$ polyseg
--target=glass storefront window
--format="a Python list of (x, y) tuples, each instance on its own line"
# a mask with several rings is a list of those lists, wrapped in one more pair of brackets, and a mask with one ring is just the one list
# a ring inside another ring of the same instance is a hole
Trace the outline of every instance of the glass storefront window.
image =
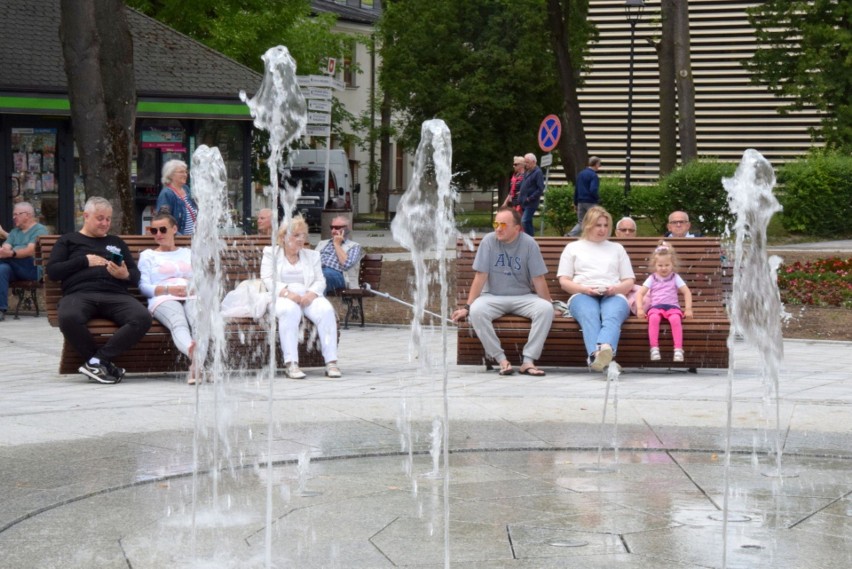
[(244, 132), (243, 123), (236, 121), (210, 120), (198, 120), (197, 125), (195, 147), (202, 145), (218, 148), (225, 164), (227, 175), (227, 190), (232, 222), (236, 228), (242, 228), (242, 215), (244, 202), (243, 187)]
[(57, 129), (50, 127), (43, 128), (13, 127), (11, 131), (12, 172), (11, 179), (11, 190), (13, 204), (25, 201), (33, 205), (38, 221), (47, 227), (49, 232), (56, 233), (59, 225), (59, 187), (57, 175)]

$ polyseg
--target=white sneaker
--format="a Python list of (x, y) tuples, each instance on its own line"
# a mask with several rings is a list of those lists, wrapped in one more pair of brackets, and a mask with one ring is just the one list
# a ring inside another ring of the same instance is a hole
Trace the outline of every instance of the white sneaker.
[(342, 373), (338, 366), (336, 362), (326, 363), (325, 375), (330, 378), (342, 378)]
[(602, 372), (609, 364), (613, 358), (613, 351), (611, 346), (603, 345), (595, 355), (594, 359), (590, 366), (593, 371)]
[(659, 348), (655, 347), (654, 347), (650, 349), (650, 360), (653, 361), (660, 361), (661, 359), (661, 354)]
[(683, 349), (674, 349), (673, 358), (673, 362), (683, 362), (684, 360), (684, 353)]
[(305, 379), (306, 375), (299, 367), (297, 363), (293, 362), (285, 365), (285, 374), (288, 378), (293, 379)]

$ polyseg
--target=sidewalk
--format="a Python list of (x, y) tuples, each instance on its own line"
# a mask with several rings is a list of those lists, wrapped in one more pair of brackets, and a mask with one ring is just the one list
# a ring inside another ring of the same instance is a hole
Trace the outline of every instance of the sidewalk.
[[(61, 567), (188, 567), (188, 524), (196, 404), (200, 410), (202, 466), (217, 437), (212, 415), (225, 417), (230, 451), (219, 449), (238, 476), (224, 472), (219, 493), (234, 507), (229, 523), (200, 520), (199, 555), (218, 556), (224, 542), (238, 562), (221, 561), (214, 566), (255, 567), (263, 549), (263, 507), (247, 505), (263, 503), (269, 410), (274, 418), (273, 460), (283, 462), (275, 482), (276, 549), (285, 567), (442, 567), (441, 482), (403, 474), (408, 446), (414, 449), (413, 472), (429, 472), (432, 421), (443, 414), (441, 365), (426, 373), (408, 357), (409, 331), (401, 326), (343, 330), (339, 350), (344, 379), (331, 381), (312, 368), (304, 382), (275, 378), (271, 401), (269, 379), (262, 373), (243, 373), (194, 390), (179, 376), (130, 376), (119, 385), (101, 385), (56, 373), (62, 335), (44, 319), (29, 317), (0, 323), (3, 374), (0, 383), (0, 568)], [(720, 526), (706, 517), (720, 508), (727, 384), (727, 370), (672, 371), (628, 369), (612, 388), (603, 439), (599, 436), (606, 382), (582, 368), (546, 368), (546, 378), (500, 377), (479, 367), (454, 365), (455, 336), (448, 337), (447, 391), (450, 425), (453, 567), (565, 567), (573, 555), (586, 555), (583, 567), (718, 567)], [(778, 484), (755, 470), (772, 462), (767, 456), (773, 440), (774, 405), (766, 405), (758, 355), (740, 342), (734, 348), (736, 370), (733, 382), (734, 510), (750, 512), (755, 522), (735, 527), (737, 547), (759, 542), (770, 550), (736, 549), (750, 567), (849, 567), (852, 555), (849, 539), (852, 483), (852, 411), (852, 352), (848, 343), (787, 340), (782, 370), (780, 414), (786, 464), (803, 474)], [(423, 360), (439, 364), (443, 339), (432, 329), (425, 331)], [(596, 463), (598, 444), (614, 474), (591, 474), (576, 467)], [(554, 548), (550, 542), (579, 536), (591, 544), (584, 551)], [(300, 455), (312, 458), (307, 486), (320, 494), (299, 493), (306, 482), (294, 463)], [(792, 520), (802, 520), (801, 531), (786, 531)], [(206, 495), (214, 479), (202, 475)], [(507, 553), (507, 528), (513, 553)]]

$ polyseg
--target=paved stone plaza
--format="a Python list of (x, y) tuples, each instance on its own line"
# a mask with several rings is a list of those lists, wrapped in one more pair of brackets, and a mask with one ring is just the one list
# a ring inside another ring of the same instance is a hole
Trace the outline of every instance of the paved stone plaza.
[[(309, 370), (306, 381), (274, 380), (271, 406), (269, 380), (250, 372), (192, 389), (178, 376), (130, 376), (114, 387), (56, 373), (62, 336), (42, 318), (25, 317), (0, 324), (3, 370), (0, 412), (0, 568), (48, 568), (265, 567), (269, 409), (273, 416), (271, 526), (273, 567), (445, 567), (444, 479), (434, 477), (430, 445), (433, 419), (443, 413), (440, 333), (428, 330), (426, 343), (433, 373), (408, 360), (408, 329), (370, 326), (341, 332), (342, 381), (324, 378), (320, 369)], [(455, 338), (450, 337), (447, 381), (450, 428), (449, 530), (451, 566), (477, 568), (722, 567), (727, 370), (672, 371), (628, 369), (611, 388), (605, 428), (600, 430), (606, 381), (582, 368), (547, 368), (547, 377), (499, 376), (482, 368), (454, 365)], [(846, 569), (852, 564), (852, 373), (852, 351), (847, 343), (786, 341), (781, 388), (782, 478), (764, 476), (772, 471), (774, 405), (766, 404), (757, 354), (739, 342), (735, 349), (734, 408), (726, 567)], [(193, 439), (196, 406), (199, 410), (197, 502), (193, 535)], [(215, 429), (214, 414), (226, 426)]]

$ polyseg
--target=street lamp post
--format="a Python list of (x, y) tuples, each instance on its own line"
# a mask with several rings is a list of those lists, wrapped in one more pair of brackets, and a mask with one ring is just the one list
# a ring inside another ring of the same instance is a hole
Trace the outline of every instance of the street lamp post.
[(625, 168), (624, 197), (625, 199), (625, 214), (629, 216), (629, 208), (627, 200), (631, 185), (632, 120), (633, 92), (634, 58), (635, 33), (636, 25), (641, 18), (644, 10), (645, 4), (643, 0), (627, 0), (625, 3), (625, 13), (627, 21), (630, 26), (630, 45), (628, 91), (627, 118), (626, 143)]

